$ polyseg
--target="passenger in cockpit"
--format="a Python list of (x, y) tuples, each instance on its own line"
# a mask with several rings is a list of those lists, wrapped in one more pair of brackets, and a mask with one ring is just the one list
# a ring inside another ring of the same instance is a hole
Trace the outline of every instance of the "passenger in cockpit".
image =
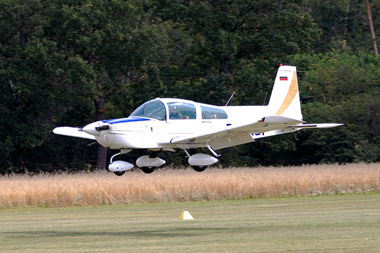
[(171, 106), (169, 109), (170, 115), (170, 119), (183, 119), (183, 116), (179, 111), (177, 107), (178, 106), (173, 105), (175, 106)]

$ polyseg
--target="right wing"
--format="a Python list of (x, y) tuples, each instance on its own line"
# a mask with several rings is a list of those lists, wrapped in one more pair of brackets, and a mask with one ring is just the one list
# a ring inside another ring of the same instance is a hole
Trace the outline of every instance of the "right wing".
[(195, 134), (188, 136), (179, 136), (175, 137), (170, 140), (160, 142), (159, 144), (166, 146), (167, 145), (174, 145), (183, 148), (187, 148), (205, 146), (209, 146), (216, 150), (223, 148), (242, 144), (254, 141), (254, 139), (272, 136), (291, 132), (306, 128), (329, 128), (343, 125), (344, 124), (331, 123), (303, 124), (302, 120), (288, 118), (281, 116), (268, 116), (258, 121), (244, 125), (227, 127), (227, 129), (219, 131), (205, 133)]
[[(237, 126), (230, 126), (223, 130), (219, 131), (205, 133), (195, 134), (188, 136), (179, 136), (158, 144), (165, 145), (172, 144), (179, 145), (198, 146), (210, 144), (211, 146), (215, 145), (216, 141), (226, 139), (231, 142), (234, 137), (243, 138), (244, 140), (239, 141), (239, 144), (249, 141), (254, 141), (250, 136), (251, 133), (260, 133), (284, 128), (290, 125), (290, 126), (304, 122), (301, 120), (293, 119), (281, 116), (268, 116), (259, 121), (254, 122), (243, 125)], [(215, 149), (221, 148), (217, 144), (218, 148)], [(238, 145), (235, 143), (231, 145)]]
[(58, 127), (53, 130), (54, 135), (55, 134), (67, 136), (82, 138), (94, 140), (96, 140), (95, 136), (89, 134), (83, 131), (82, 128), (76, 127)]
[(257, 139), (267, 137), (284, 134), (289, 133), (303, 129), (320, 128), (332, 128), (344, 125), (345, 124), (339, 123), (312, 123), (310, 124), (299, 124), (288, 126), (284, 128), (270, 131), (264, 133), (256, 134), (252, 134), (252, 138)]

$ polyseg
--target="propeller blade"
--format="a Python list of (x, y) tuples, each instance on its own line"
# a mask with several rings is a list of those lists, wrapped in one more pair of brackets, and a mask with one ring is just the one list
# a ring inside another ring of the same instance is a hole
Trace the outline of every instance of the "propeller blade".
[(98, 131), (109, 130), (110, 128), (110, 126), (108, 125), (102, 125), (104, 126), (96, 127), (94, 128)]

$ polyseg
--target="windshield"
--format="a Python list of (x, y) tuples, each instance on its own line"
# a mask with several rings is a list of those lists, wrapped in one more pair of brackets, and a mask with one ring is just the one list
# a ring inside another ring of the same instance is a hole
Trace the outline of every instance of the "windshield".
[(149, 101), (145, 103), (136, 109), (130, 116), (131, 117), (142, 117), (151, 118), (159, 120), (166, 120), (166, 114), (165, 107), (163, 103), (157, 100), (152, 100), (154, 101)]

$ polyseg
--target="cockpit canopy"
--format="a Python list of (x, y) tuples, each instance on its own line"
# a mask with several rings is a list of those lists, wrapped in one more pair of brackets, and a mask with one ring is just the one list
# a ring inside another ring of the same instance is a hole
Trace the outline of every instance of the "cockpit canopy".
[(155, 119), (160, 120), (166, 120), (166, 112), (164, 104), (161, 101), (157, 100), (152, 100), (146, 102), (137, 108), (130, 116), (131, 117), (142, 117)]
[[(155, 99), (157, 100), (151, 100), (143, 104), (134, 111), (129, 117), (140, 117), (156, 119), (162, 121), (167, 120), (167, 112), (168, 112), (169, 120), (178, 120), (182, 119), (193, 120), (197, 119), (197, 103), (185, 100), (174, 100), (165, 102)], [(200, 104), (199, 108), (203, 119), (227, 119), (228, 117), (226, 112), (222, 109), (217, 107)], [(167, 111), (165, 105), (167, 105), (168, 111)]]

